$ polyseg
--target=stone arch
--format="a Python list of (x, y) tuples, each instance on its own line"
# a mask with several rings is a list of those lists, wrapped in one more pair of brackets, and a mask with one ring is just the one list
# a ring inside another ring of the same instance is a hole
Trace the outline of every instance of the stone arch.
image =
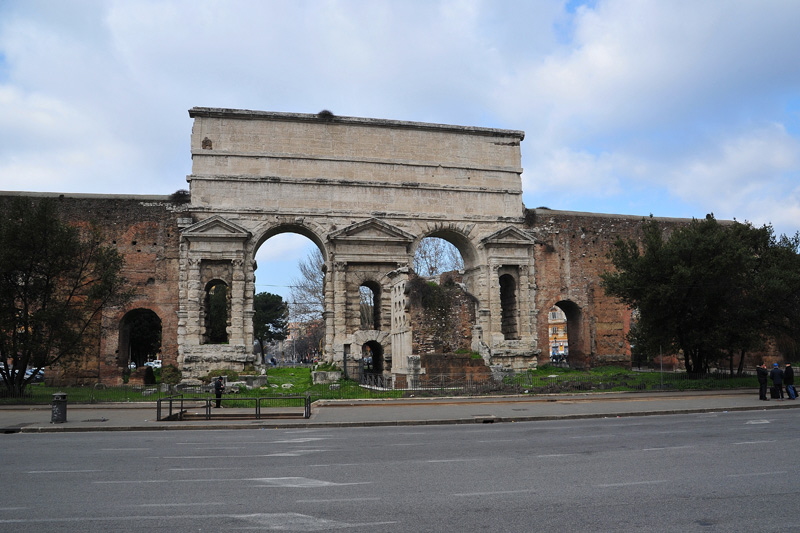
[(568, 351), (569, 355), (567, 361), (572, 368), (586, 368), (590, 366), (589, 356), (591, 351), (588, 342), (588, 334), (585, 333), (586, 325), (584, 322), (584, 312), (578, 304), (571, 300), (563, 299), (552, 304), (562, 310), (566, 316), (567, 322)]
[(254, 237), (252, 249), (249, 251), (254, 258), (257, 250), (270, 238), (282, 233), (297, 233), (311, 240), (320, 250), (326, 262), (328, 261), (328, 248), (323, 237), (327, 232), (324, 228), (313, 221), (298, 217), (293, 218), (289, 217), (285, 218), (278, 218), (274, 221), (263, 224), (253, 230)]
[[(390, 334), (386, 332), (373, 330), (364, 330), (355, 333), (352, 338), (354, 361), (358, 363), (356, 372), (353, 371), (355, 365), (350, 365), (350, 375), (358, 374), (363, 377), (366, 373), (378, 376), (390, 373), (392, 368), (391, 359), (391, 348), (390, 344), (391, 340)], [(367, 353), (371, 354), (372, 361), (368, 363), (365, 359)]]
[(499, 271), (499, 284), (501, 311), (501, 330), (504, 340), (515, 340), (519, 339), (518, 301), (519, 300), (518, 289), (518, 276), (516, 272), (509, 271), (503, 272), (506, 268)]
[(228, 342), (229, 334), (228, 329), (231, 321), (230, 298), (229, 284), (223, 280), (218, 278), (214, 278), (205, 284), (205, 295), (204, 304), (202, 308), (204, 329), (203, 344), (224, 344)]
[(476, 247), (469, 236), (474, 226), (470, 224), (446, 223), (428, 224), (420, 233), (412, 244), (410, 251), (410, 258), (413, 258), (415, 253), (421, 242), (425, 238), (432, 237), (441, 238), (456, 247), (461, 255), (464, 262), (465, 270), (469, 270), (476, 267), (479, 262), (479, 256)]
[(162, 339), (162, 321), (156, 312), (146, 308), (137, 308), (126, 312), (119, 322), (119, 339), (118, 364), (124, 367), (132, 364), (139, 367), (149, 360), (160, 358)]
[[(382, 285), (373, 279), (369, 278), (362, 281), (359, 286), (361, 300), (360, 307), (361, 329), (382, 330), (382, 314), (381, 303), (384, 292)], [(367, 289), (370, 295), (369, 302), (364, 302), (364, 297), (363, 288)]]

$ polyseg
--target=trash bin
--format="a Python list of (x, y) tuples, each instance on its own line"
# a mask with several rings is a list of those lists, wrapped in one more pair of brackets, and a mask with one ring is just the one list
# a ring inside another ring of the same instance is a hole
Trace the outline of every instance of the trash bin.
[(67, 412), (67, 393), (59, 392), (53, 394), (51, 405), (52, 409), (51, 423), (62, 423), (66, 422)]

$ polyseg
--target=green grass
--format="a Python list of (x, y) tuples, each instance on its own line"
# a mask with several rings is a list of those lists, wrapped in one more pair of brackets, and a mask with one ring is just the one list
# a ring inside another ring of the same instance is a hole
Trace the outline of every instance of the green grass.
[[(486, 382), (468, 390), (457, 390), (450, 382), (449, 376), (437, 382), (441, 385), (413, 391), (366, 389), (353, 380), (341, 380), (333, 384), (312, 384), (311, 369), (304, 367), (282, 367), (268, 369), (268, 386), (255, 390), (240, 389), (237, 394), (244, 397), (310, 396), (312, 400), (323, 399), (399, 398), (407, 396), (521, 394), (529, 395), (580, 392), (719, 390), (757, 387), (754, 376), (730, 377), (724, 373), (694, 378), (683, 373), (635, 372), (619, 367), (603, 367), (585, 371), (545, 366), (538, 369), (521, 372), (505, 378), (502, 383)], [(43, 384), (28, 385), (25, 398), (6, 398), (0, 389), (0, 404), (49, 404), (52, 400), (52, 393), (66, 392), (69, 403), (152, 402), (174, 393), (160, 391), (159, 386), (89, 387), (48, 387)], [(239, 406), (234, 394), (225, 395), (225, 406)], [(252, 407), (252, 402), (241, 401), (243, 407)], [(292, 386), (284, 388), (284, 383)]]

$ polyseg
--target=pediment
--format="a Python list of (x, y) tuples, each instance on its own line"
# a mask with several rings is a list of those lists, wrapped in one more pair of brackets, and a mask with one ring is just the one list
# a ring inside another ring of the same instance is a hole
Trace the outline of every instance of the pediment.
[(378, 219), (373, 218), (360, 222), (356, 223), (336, 231), (331, 234), (330, 239), (335, 240), (372, 241), (411, 242), (415, 237), (411, 234)]
[(509, 226), (497, 231), (482, 239), (481, 242), (484, 246), (518, 246), (534, 244), (534, 240), (530, 235), (515, 227)]
[(189, 239), (246, 239), (250, 237), (250, 232), (244, 228), (218, 215), (215, 215), (191, 225), (182, 232), (182, 236)]

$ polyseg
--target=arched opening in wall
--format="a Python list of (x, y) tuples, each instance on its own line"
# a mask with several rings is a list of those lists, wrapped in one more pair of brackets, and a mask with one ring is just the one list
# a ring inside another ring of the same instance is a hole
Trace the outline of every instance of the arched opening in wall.
[(567, 319), (566, 315), (562, 309), (554, 305), (548, 313), (548, 335), (550, 358), (551, 364), (562, 366), (567, 366), (569, 351), (569, 342), (567, 328)]
[(124, 315), (119, 324), (119, 364), (132, 369), (142, 366), (149, 361), (160, 360), (160, 356), (162, 337), (162, 325), (161, 320), (156, 313), (149, 309), (139, 308), (130, 311)]
[(415, 251), (413, 259), (413, 269), (420, 277), (429, 277), (438, 276), (445, 272), (464, 270), (464, 260), (457, 246), (445, 238), (437, 236), (428, 236), (421, 240)]
[(382, 345), (376, 341), (370, 341), (362, 345), (362, 362), (361, 383), (381, 387), (385, 387), (383, 375), (385, 368), (384, 353)]
[(584, 360), (587, 352), (583, 345), (582, 327), (582, 312), (579, 306), (573, 302), (568, 300), (562, 300), (555, 303), (554, 307), (562, 311), (566, 322), (565, 326), (567, 341), (566, 353), (567, 357), (564, 362), (569, 366), (573, 368), (583, 368), (587, 366), (587, 361)]
[(220, 280), (212, 280), (206, 285), (205, 292), (205, 329), (204, 342), (207, 344), (223, 344), (228, 342), (228, 330), (230, 313), (229, 308), (228, 288), (226, 283)]
[(503, 274), (499, 276), (500, 294), (500, 298), (502, 314), (501, 319), (501, 330), (505, 340), (515, 340), (519, 339), (518, 324), (517, 317), (518, 313), (517, 304), (517, 284), (513, 275), (509, 274)]
[[(323, 356), (325, 337), (325, 324), (323, 317), (325, 306), (325, 279), (326, 267), (322, 249), (315, 235), (302, 226), (287, 225), (274, 228), (264, 235), (255, 255), (255, 289), (254, 300), (255, 310), (253, 327), (255, 350), (263, 350), (266, 361), (275, 358), (276, 362), (310, 362)], [(269, 307), (259, 314), (259, 302), (270, 301)]]
[(359, 286), (360, 304), (360, 329), (365, 330), (381, 330), (381, 310), (380, 303), (381, 289), (378, 283), (370, 281), (366, 281)]

